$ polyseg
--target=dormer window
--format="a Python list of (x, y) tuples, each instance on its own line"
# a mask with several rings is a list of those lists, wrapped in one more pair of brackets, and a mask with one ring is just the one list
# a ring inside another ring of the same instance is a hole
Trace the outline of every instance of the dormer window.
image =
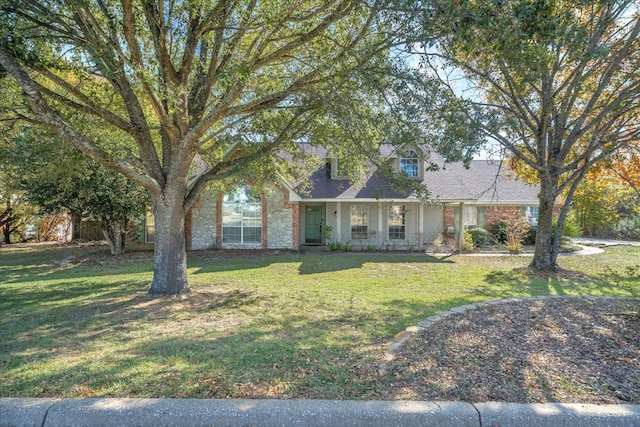
[(400, 170), (405, 173), (410, 177), (419, 177), (419, 158), (416, 152), (412, 150), (408, 150), (400, 155)]
[(352, 166), (350, 160), (346, 158), (335, 159), (336, 166), (333, 173), (333, 178), (349, 178), (352, 172)]

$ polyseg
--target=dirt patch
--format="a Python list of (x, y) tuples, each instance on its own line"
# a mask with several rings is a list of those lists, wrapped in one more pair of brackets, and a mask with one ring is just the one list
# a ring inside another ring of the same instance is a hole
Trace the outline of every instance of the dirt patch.
[(527, 300), (483, 307), (444, 318), (407, 342), (394, 361), (390, 363), (381, 388), (386, 399), (456, 400), (474, 401), (610, 403), (640, 403), (640, 300), (605, 298), (566, 298)]

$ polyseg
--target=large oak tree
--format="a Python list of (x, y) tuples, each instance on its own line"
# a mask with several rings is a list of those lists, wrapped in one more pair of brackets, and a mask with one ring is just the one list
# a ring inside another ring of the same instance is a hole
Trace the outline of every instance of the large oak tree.
[[(640, 5), (637, 0), (607, 0), (582, 2), (523, 0), (440, 0), (421, 2), (420, 17), (423, 28), (439, 33), (439, 37), (421, 45), (411, 44), (412, 52), (419, 54), (423, 60), (422, 65), (446, 82), (454, 93), (484, 112), (481, 128), (487, 139), (498, 142), (521, 170), (528, 170), (540, 186), (538, 226), (535, 253), (531, 266), (534, 270), (548, 272), (556, 271), (561, 231), (574, 192), (592, 166), (619, 153), (627, 147), (637, 146), (640, 136)], [(560, 202), (561, 206), (556, 232), (552, 237), (554, 209)]]
[[(274, 161), (280, 151), (295, 153), (295, 140), (312, 138), (314, 142), (339, 146), (343, 141), (367, 141), (367, 134), (356, 138), (344, 129), (352, 122), (360, 122), (357, 112), (367, 100), (359, 97), (367, 83), (365, 75), (386, 67), (384, 46), (388, 43), (375, 1), (339, 0), (174, 0), (133, 1), (129, 0), (4, 0), (1, 9), (0, 65), (21, 87), (31, 113), (28, 119), (48, 126), (86, 154), (144, 187), (150, 196), (156, 229), (154, 275), (149, 295), (179, 295), (189, 293), (186, 270), (185, 215), (207, 183), (235, 176), (279, 175), (289, 163)], [(85, 117), (97, 117), (110, 127), (112, 136), (129, 142), (114, 148), (91, 129)]]

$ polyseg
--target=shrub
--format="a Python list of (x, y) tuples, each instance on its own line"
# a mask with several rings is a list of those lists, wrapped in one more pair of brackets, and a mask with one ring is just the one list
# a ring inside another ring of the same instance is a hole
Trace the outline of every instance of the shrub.
[(478, 246), (489, 245), (495, 243), (495, 239), (493, 235), (487, 230), (481, 227), (472, 227), (465, 231), (470, 233), (474, 247)]
[(502, 244), (506, 243), (507, 237), (507, 224), (505, 220), (501, 220), (493, 224), (490, 228), (490, 233), (493, 237), (495, 242)]
[(522, 244), (524, 239), (527, 235), (531, 227), (524, 216), (514, 215), (506, 219), (506, 234), (507, 238), (506, 245), (509, 252), (513, 254), (517, 254), (522, 252)]
[(640, 239), (640, 213), (636, 213), (628, 217), (623, 218), (618, 222), (615, 228), (616, 235), (621, 238), (628, 239)]
[[(563, 237), (572, 238), (580, 237), (582, 234), (582, 229), (578, 223), (574, 215), (570, 213), (565, 219), (561, 236)], [(557, 217), (553, 222), (553, 231), (554, 235), (557, 225)]]
[(463, 247), (460, 249), (463, 251), (469, 251), (473, 250), (475, 246), (474, 243), (473, 238), (469, 230), (468, 229), (464, 229), (464, 238)]
[(537, 227), (531, 226), (523, 239), (522, 244), (524, 245), (531, 246), (535, 245), (536, 238), (537, 232)]

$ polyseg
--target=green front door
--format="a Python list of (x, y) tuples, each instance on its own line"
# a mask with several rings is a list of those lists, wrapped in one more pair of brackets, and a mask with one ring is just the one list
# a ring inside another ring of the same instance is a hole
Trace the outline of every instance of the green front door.
[(310, 244), (322, 244), (322, 206), (305, 206), (305, 243)]

